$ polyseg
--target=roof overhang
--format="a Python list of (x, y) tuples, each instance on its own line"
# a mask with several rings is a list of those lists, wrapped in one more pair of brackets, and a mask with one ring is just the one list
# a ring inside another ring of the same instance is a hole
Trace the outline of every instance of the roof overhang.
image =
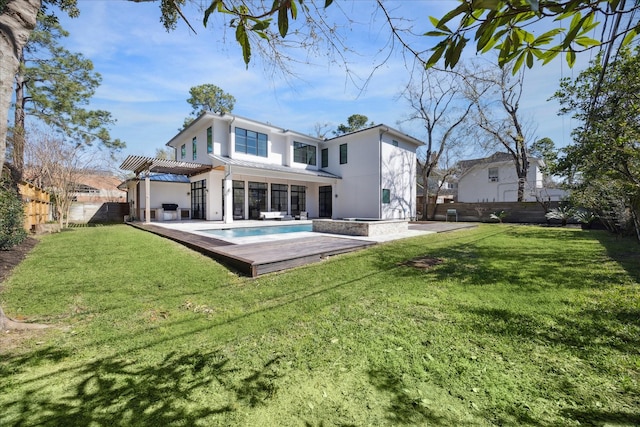
[(337, 180), (341, 179), (341, 177), (330, 173), (318, 170), (303, 169), (284, 166), (233, 159), (227, 157), (209, 154), (215, 168), (223, 167), (233, 173), (261, 176), (262, 177), (280, 178), (310, 182), (329, 183), (333, 183)]
[(190, 176), (204, 172), (208, 170), (212, 169), (212, 165), (162, 159), (139, 156), (128, 156), (120, 166), (120, 169), (134, 172), (137, 175), (145, 171), (157, 173), (165, 173)]

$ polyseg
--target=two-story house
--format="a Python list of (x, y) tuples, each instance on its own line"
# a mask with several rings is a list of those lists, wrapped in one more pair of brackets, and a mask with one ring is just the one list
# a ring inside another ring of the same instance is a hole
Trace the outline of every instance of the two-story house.
[[(458, 163), (460, 174), (458, 178), (458, 192), (457, 201), (463, 203), (494, 202), (517, 202), (519, 180), (512, 157), (509, 153), (497, 152), (488, 157), (462, 161)], [(540, 158), (528, 157), (529, 167), (525, 184), (525, 201), (532, 202), (539, 200), (559, 201), (566, 196), (566, 192), (557, 188), (551, 188), (545, 184), (545, 178), (542, 170), (544, 163)]]
[(326, 140), (235, 115), (205, 112), (170, 140), (167, 145), (175, 150), (175, 161), (129, 156), (120, 168), (133, 171), (138, 175), (156, 172), (188, 175), (189, 183), (186, 191), (179, 192), (173, 202), (162, 196), (154, 195), (150, 180), (136, 179), (128, 181), (129, 199), (138, 218), (144, 218), (147, 204), (152, 209), (159, 208), (161, 203), (175, 203), (185, 210), (185, 196), (189, 198), (189, 218), (229, 222), (242, 219), (257, 219), (265, 212), (281, 212), (294, 217), (306, 211), (308, 217), (325, 218), (341, 218), (345, 217), (387, 219), (415, 217), (416, 203), (415, 169), (417, 148), (424, 143), (386, 125), (378, 125)]

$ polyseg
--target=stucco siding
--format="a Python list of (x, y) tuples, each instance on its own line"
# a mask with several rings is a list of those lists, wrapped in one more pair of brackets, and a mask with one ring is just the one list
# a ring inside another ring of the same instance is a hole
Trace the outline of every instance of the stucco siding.
[(415, 152), (409, 151), (399, 144), (397, 147), (387, 143), (382, 143), (382, 165), (381, 194), (383, 189), (389, 190), (389, 203), (385, 203), (381, 200), (382, 219), (389, 219), (408, 218), (415, 217), (416, 191), (416, 157)]
[[(159, 208), (164, 204), (175, 203), (181, 208), (190, 208), (190, 196), (186, 193), (190, 192), (190, 185), (186, 183), (177, 183), (151, 182), (150, 207), (153, 208)], [(146, 195), (144, 179), (140, 179), (138, 187), (140, 204), (138, 208), (142, 209), (146, 208)]]

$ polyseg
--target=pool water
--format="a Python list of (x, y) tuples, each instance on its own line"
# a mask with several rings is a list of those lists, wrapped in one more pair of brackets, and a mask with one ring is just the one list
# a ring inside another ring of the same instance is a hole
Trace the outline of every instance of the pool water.
[(201, 230), (202, 232), (226, 238), (253, 237), (257, 236), (288, 233), (299, 232), (312, 232), (312, 224), (298, 224), (296, 225), (283, 225), (275, 226), (253, 227), (236, 228), (226, 229), (221, 229)]

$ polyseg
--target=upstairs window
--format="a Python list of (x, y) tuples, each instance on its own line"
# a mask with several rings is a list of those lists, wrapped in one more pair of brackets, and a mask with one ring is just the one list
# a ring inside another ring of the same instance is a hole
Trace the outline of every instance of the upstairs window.
[(207, 130), (207, 153), (209, 153), (209, 154), (213, 152), (213, 146), (212, 131), (212, 127), (208, 127)]
[(499, 180), (499, 174), (498, 169), (497, 167), (493, 167), (488, 169), (488, 176), (489, 182), (498, 182)]
[(182, 144), (181, 147), (181, 159), (185, 159), (186, 157), (186, 144)]
[(347, 162), (347, 144), (342, 144), (339, 146), (340, 152), (340, 164), (346, 164)]
[(316, 157), (317, 150), (315, 146), (306, 144), (299, 142), (294, 142), (294, 162), (299, 163), (316, 166), (317, 162)]
[(263, 157), (267, 157), (267, 143), (268, 139), (266, 134), (256, 132), (236, 127), (235, 132), (236, 139), (235, 144), (235, 152), (244, 153)]
[(329, 159), (328, 152), (328, 148), (325, 148), (321, 150), (321, 166), (322, 168), (326, 168), (328, 167)]
[(192, 140), (192, 159), (195, 160), (197, 159), (197, 139), (195, 136)]
[(398, 147), (399, 145), (398, 141), (396, 140), (392, 140), (392, 144), (394, 147)]

